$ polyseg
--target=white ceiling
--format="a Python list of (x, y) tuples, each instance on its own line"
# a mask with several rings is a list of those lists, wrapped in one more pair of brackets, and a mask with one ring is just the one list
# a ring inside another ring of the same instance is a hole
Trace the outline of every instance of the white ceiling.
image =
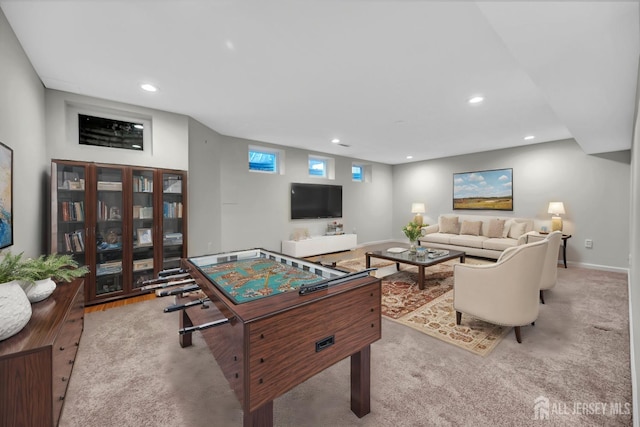
[[(640, 46), (638, 1), (497, 2), (392, 0), (127, 0), (0, 0), (0, 5), (45, 87), (188, 115), (222, 134), (390, 164), (396, 164), (574, 137), (586, 153), (592, 154), (630, 149), (632, 137)], [(148, 81), (160, 87), (157, 93), (142, 92), (138, 85)], [(479, 93), (486, 98), (481, 105), (470, 106), (466, 100)], [(330, 143), (335, 137), (348, 147)], [(525, 135), (536, 135), (534, 140), (524, 141)]]

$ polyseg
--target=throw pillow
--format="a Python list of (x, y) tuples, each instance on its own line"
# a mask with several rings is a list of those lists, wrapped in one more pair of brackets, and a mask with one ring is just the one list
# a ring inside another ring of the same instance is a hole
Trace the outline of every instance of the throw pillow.
[(514, 222), (511, 227), (509, 233), (509, 237), (512, 238), (517, 239), (522, 235), (525, 233), (526, 228), (527, 224), (525, 223), (520, 223)]
[(458, 216), (452, 217), (445, 217), (441, 216), (439, 219), (439, 232), (442, 233), (454, 234), (458, 234)]
[(464, 220), (462, 224), (460, 231), (460, 235), (471, 235), (478, 236), (481, 234), (482, 222), (480, 221), (468, 221)]
[(503, 232), (506, 220), (496, 219), (492, 219), (489, 221), (489, 225), (487, 233), (487, 237), (492, 238), (503, 238)]
[(502, 237), (505, 238), (509, 237), (509, 232), (512, 224), (516, 222), (515, 221), (510, 219), (506, 221), (504, 227)]

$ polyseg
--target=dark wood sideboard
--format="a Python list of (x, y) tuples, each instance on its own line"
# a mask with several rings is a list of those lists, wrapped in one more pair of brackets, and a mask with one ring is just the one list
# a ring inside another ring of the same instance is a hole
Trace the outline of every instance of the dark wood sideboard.
[(33, 314), (25, 328), (17, 334), (0, 342), (0, 426), (57, 426), (62, 409), (69, 379), (71, 374), (83, 328), (84, 316), (84, 279), (77, 279), (72, 282), (59, 284), (51, 296), (45, 300), (32, 305)]

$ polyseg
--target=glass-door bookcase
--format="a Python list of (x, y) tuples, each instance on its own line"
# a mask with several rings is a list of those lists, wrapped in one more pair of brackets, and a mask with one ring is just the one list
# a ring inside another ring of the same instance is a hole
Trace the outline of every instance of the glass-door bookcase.
[(122, 293), (124, 288), (123, 271), (123, 246), (125, 238), (123, 231), (123, 209), (124, 203), (123, 190), (124, 168), (96, 165), (96, 216), (95, 233), (96, 243), (94, 247), (96, 264), (95, 297)]
[(52, 253), (69, 254), (81, 265), (85, 265), (89, 262), (86, 258), (87, 228), (86, 207), (87, 193), (86, 188), (87, 168), (85, 164), (70, 162), (65, 163), (52, 163), (51, 188), (52, 195), (51, 212), (53, 220), (51, 225), (50, 244)]
[(186, 227), (186, 222), (182, 218), (186, 218), (185, 205), (186, 188), (185, 175), (183, 172), (178, 172), (162, 171), (162, 214), (163, 218), (162, 225), (162, 269), (176, 268), (180, 266), (180, 259), (186, 255), (185, 247)]
[(144, 285), (144, 281), (154, 278), (154, 258), (156, 243), (155, 239), (154, 204), (154, 178), (155, 174), (153, 169), (144, 169), (132, 168), (132, 193), (133, 197), (132, 214), (132, 254), (133, 258), (132, 265), (132, 285), (134, 289), (139, 288)]

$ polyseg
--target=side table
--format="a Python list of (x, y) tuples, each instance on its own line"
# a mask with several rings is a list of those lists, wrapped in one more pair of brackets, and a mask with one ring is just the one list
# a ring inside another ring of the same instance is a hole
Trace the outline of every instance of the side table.
[[(567, 244), (567, 240), (572, 237), (572, 235), (563, 233), (562, 236), (562, 241), (563, 243), (562, 248), (563, 258), (564, 268), (567, 268), (566, 254)], [(539, 231), (538, 234), (545, 236), (549, 234), (548, 232)]]

